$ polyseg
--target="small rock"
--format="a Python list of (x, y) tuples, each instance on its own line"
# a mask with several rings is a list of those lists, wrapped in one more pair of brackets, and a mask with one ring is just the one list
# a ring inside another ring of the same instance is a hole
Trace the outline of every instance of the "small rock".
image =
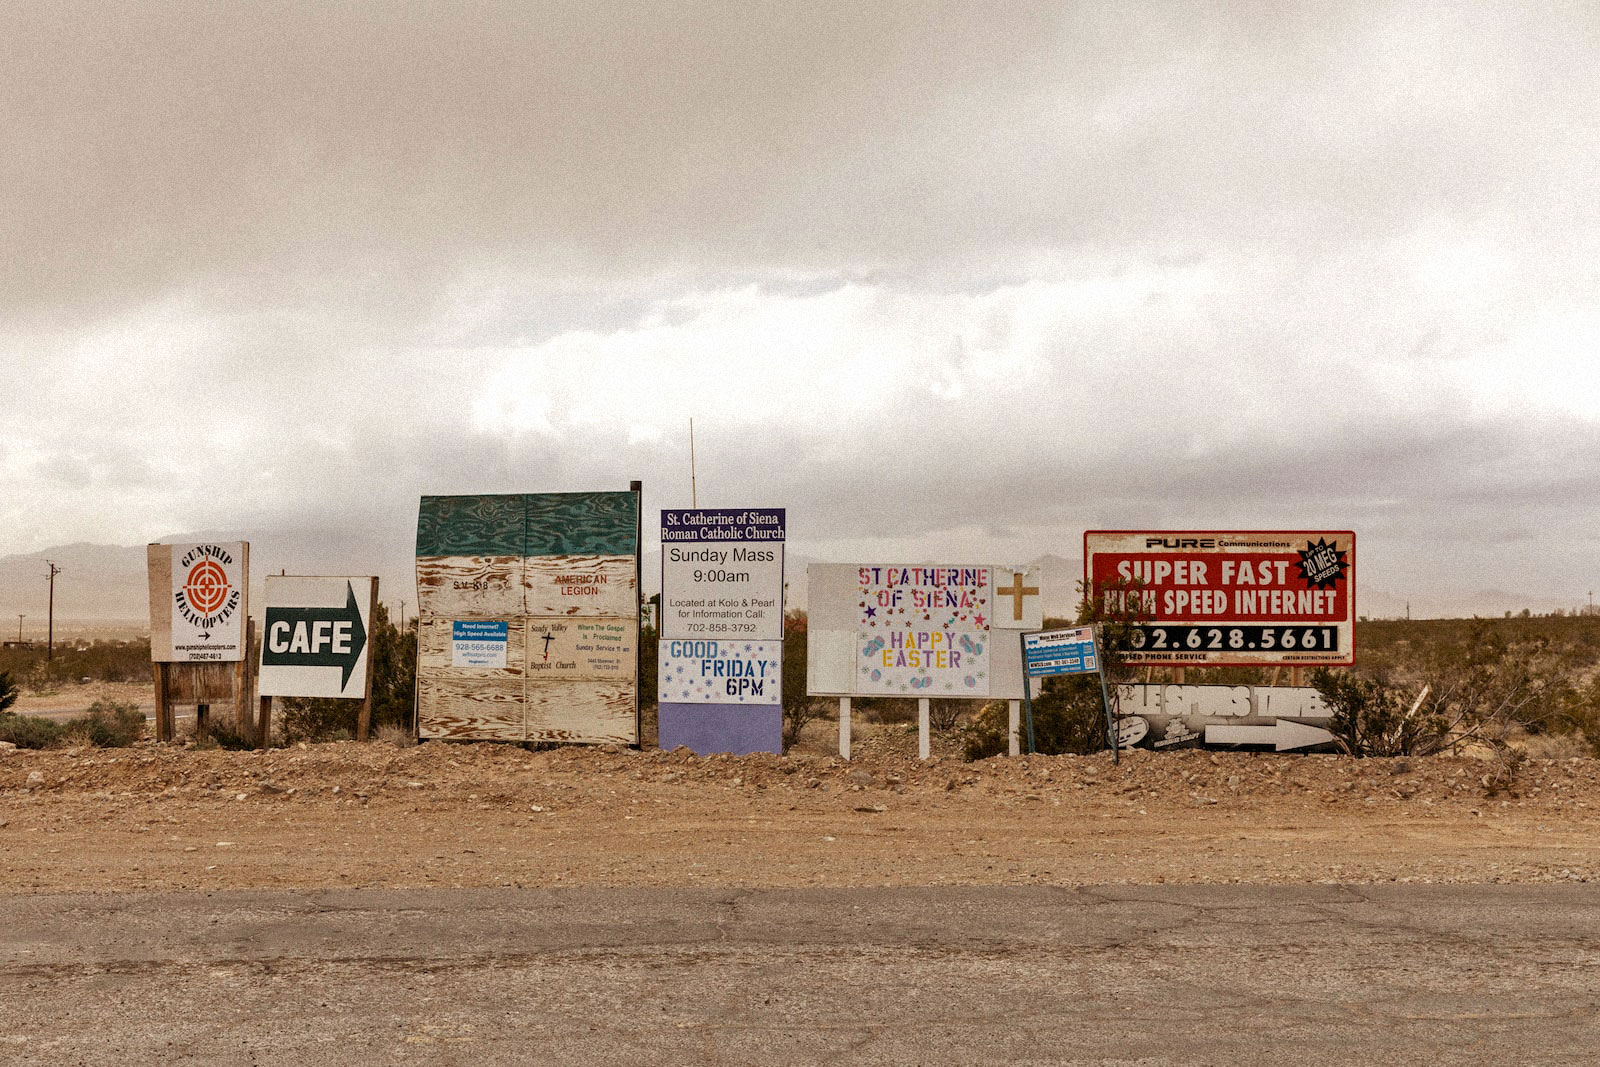
[(234, 801), (243, 801), (247, 799), (247, 794), (243, 793), (238, 793), (234, 795)]
[(286, 791), (283, 787), (278, 786), (270, 782), (264, 781), (259, 784), (260, 791), (265, 794), (280, 794)]
[(10, 753), (18, 751), (17, 746), (15, 743), (7, 741), (0, 741), (0, 753)]
[(408, 781), (406, 784), (407, 788), (414, 789), (420, 789), (424, 787), (424, 783), (420, 781)]
[(42, 784), (45, 780), (44, 774), (40, 771), (34, 770), (29, 773), (26, 780), (28, 785), (33, 785)]
[(529, 810), (536, 813), (545, 811), (546, 810), (543, 806), (536, 804), (531, 804)]
[(183, 850), (184, 852), (189, 853), (198, 851), (197, 846), (186, 846)]
[(853, 810), (857, 812), (866, 813), (884, 813), (888, 809), (883, 805), (864, 805), (860, 806), (856, 806)]
[(848, 776), (852, 782), (865, 788), (874, 785), (876, 780), (870, 772), (861, 769), (857, 769), (850, 772)]
[(337, 795), (341, 793), (341, 786), (335, 785), (331, 791), (333, 795)]
[(817, 789), (820, 785), (820, 779), (813, 777), (806, 780), (806, 789)]
[(217, 841), (215, 847), (220, 848), (234, 847), (234, 842), (228, 841)]

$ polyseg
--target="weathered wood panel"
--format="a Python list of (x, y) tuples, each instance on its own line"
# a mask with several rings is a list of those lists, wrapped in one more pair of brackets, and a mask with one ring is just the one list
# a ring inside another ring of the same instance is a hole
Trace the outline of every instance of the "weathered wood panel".
[(170, 546), (163, 544), (147, 544), (147, 575), (150, 607), (151, 651), (152, 662), (169, 662), (173, 660), (171, 616), (172, 610), (172, 563)]
[(638, 551), (639, 499), (637, 493), (626, 492), (560, 493), (531, 494), (526, 497), (526, 533), (523, 551), (530, 556), (546, 556), (588, 554), (633, 557)]
[(236, 664), (224, 662), (208, 663), (169, 663), (163, 673), (167, 700), (172, 703), (186, 705), (202, 703), (211, 704), (235, 703), (236, 692)]
[(461, 618), (516, 617), (525, 614), (524, 577), (524, 559), (519, 556), (483, 556), (418, 557), (417, 563), (418, 614)]
[(526, 707), (526, 739), (539, 741), (636, 744), (638, 740), (634, 684), (590, 681), (551, 681), (529, 684)]
[(580, 618), (562, 619), (528, 618), (526, 622), (527, 671), (530, 685), (539, 685), (546, 681), (586, 679), (628, 681), (635, 679), (637, 666), (637, 624), (631, 619)]
[(442, 668), (418, 668), (418, 733), (421, 738), (436, 738), (522, 740), (524, 725), (523, 696), (524, 680), (520, 672), (506, 677), (500, 672), (468, 672)]
[(636, 617), (638, 610), (637, 567), (634, 555), (564, 555), (527, 558), (523, 575), (525, 611), (530, 616)]
[(452, 496), (423, 496), (419, 508), (416, 556), (421, 557), (474, 556), (520, 556), (526, 554), (525, 543), (526, 501), (522, 494), (504, 495)]
[(452, 618), (425, 617), (418, 621), (418, 658), (420, 667), (442, 672), (441, 676), (461, 675), (467, 677), (522, 677), (526, 666), (526, 633), (523, 620), (514, 616), (508, 619), (507, 648), (507, 668), (457, 668), (452, 665)]

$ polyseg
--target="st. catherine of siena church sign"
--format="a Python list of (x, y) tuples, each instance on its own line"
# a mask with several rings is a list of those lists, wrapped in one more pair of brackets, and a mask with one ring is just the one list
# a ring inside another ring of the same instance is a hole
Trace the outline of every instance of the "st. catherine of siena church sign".
[(982, 565), (879, 564), (857, 565), (818, 564), (807, 569), (811, 617), (808, 632), (808, 690), (811, 695), (958, 698), (1020, 698), (1023, 694), (1019, 632), (1042, 627), (1042, 586), (1039, 569)]

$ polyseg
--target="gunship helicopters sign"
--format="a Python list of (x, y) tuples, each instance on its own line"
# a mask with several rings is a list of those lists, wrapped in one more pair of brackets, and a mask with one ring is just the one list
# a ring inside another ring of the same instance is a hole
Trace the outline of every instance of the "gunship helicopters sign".
[(363, 699), (368, 691), (370, 638), (377, 583), (374, 577), (326, 577), (268, 576), (265, 581), (265, 606), (258, 691), (261, 696), (282, 696)]
[(238, 662), (245, 657), (245, 620), (248, 614), (248, 568), (249, 546), (247, 542), (202, 542), (181, 544), (154, 543), (147, 546), (148, 581), (151, 612), (151, 656), (153, 662), (177, 663)]

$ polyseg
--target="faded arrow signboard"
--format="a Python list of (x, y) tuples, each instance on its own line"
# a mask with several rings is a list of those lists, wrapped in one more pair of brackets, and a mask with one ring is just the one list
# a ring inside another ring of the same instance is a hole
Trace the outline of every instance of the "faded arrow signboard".
[(324, 577), (268, 576), (265, 581), (265, 607), (258, 692), (262, 696), (282, 696), (363, 699), (367, 694), (371, 625), (378, 581), (372, 577)]

